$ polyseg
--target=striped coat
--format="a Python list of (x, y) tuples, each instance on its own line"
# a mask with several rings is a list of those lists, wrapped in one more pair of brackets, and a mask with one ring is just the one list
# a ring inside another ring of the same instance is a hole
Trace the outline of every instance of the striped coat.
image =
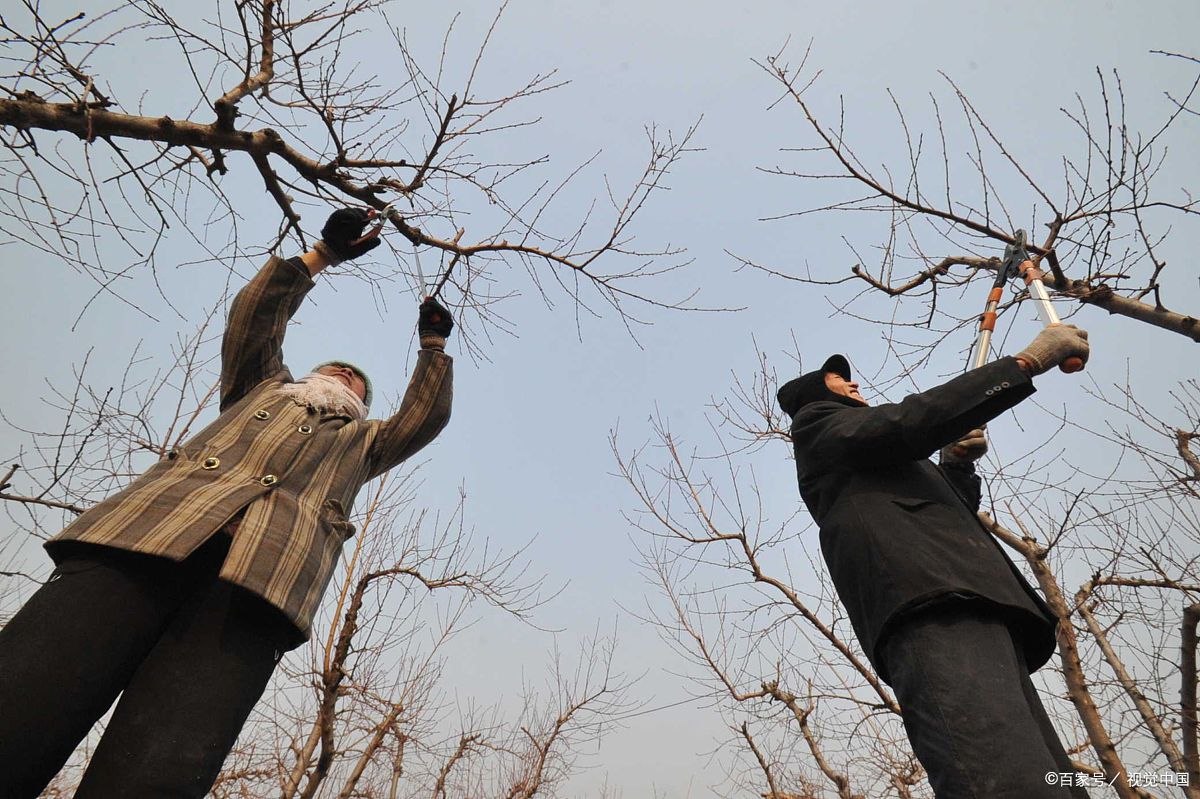
[(452, 359), (441, 351), (444, 339), (426, 336), (399, 411), (389, 419), (360, 421), (344, 415), (314, 413), (279, 390), (294, 379), (282, 362), (282, 344), (287, 324), (314, 283), (304, 266), (273, 257), (232, 302), (223, 341), (220, 416), (206, 428), (167, 455), (125, 489), (92, 507), (45, 545), (52, 558), (60, 561), (74, 542), (84, 542), (181, 560), (241, 513), (220, 577), (252, 591), (282, 611), (305, 639), (345, 540), (356, 532), (346, 517), (362, 484), (404, 461), (432, 440), (449, 420), (452, 392)]

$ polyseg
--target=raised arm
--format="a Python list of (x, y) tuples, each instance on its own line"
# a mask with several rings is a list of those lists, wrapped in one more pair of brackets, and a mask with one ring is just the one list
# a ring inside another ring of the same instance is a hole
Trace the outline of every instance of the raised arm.
[(314, 283), (313, 278), (327, 266), (362, 255), (379, 245), (378, 229), (363, 237), (363, 232), (370, 217), (368, 212), (360, 209), (343, 208), (333, 212), (322, 229), (322, 238), (311, 251), (287, 261), (272, 257), (258, 274), (238, 294), (231, 305), (223, 338), (220, 410), (224, 410), (236, 402), (259, 383), (283, 368), (282, 346), (287, 324)]
[(445, 342), (453, 327), (453, 321), (448, 312), (433, 299), (426, 299), (421, 307), (418, 325), (421, 348), (418, 353), (417, 363), (398, 411), (387, 420), (370, 422), (377, 427), (368, 456), (370, 479), (392, 468), (414, 454), (434, 439), (449, 421), (452, 401), (452, 359), (444, 353)]
[(299, 259), (283, 260), (272, 256), (263, 268), (237, 295), (231, 304), (223, 338), (220, 407), (222, 411), (237, 401), (259, 383), (282, 368), (282, 345), (288, 322), (314, 284), (312, 278)]
[(899, 403), (848, 409), (833, 402), (816, 402), (801, 409), (794, 418), (791, 432), (798, 462), (818, 463), (822, 469), (835, 469), (841, 466), (867, 467), (923, 459), (1020, 402), (1035, 391), (1031, 379), (1075, 356), (1086, 364), (1090, 353), (1087, 332), (1070, 325), (1053, 325), (1043, 329), (1028, 346), (1014, 357), (1005, 357), (968, 372), (930, 390), (907, 397)]
[(870, 407), (850, 408), (830, 402), (818, 402), (801, 409), (793, 421), (792, 436), (798, 459), (832, 468), (840, 466), (868, 466), (927, 458), (935, 451), (1019, 403), (1035, 391), (1030, 378), (1013, 357), (1006, 357), (959, 376), (938, 387), (907, 397), (898, 403)]

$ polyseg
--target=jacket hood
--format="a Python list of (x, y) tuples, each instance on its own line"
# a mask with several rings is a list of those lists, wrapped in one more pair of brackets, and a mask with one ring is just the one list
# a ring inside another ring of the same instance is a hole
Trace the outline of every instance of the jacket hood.
[(829, 390), (825, 383), (825, 375), (830, 372), (838, 374), (848, 382), (851, 378), (851, 369), (847, 360), (842, 354), (834, 354), (827, 359), (819, 370), (806, 373), (784, 384), (777, 392), (777, 399), (783, 411), (793, 418), (804, 405), (820, 401), (831, 401), (851, 407), (863, 407), (863, 403), (846, 396), (837, 394)]

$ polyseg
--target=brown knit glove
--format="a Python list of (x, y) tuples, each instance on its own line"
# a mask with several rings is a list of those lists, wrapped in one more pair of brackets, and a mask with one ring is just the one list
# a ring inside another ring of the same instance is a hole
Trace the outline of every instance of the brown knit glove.
[(1044, 328), (1034, 340), (1023, 350), (1016, 355), (1017, 359), (1025, 361), (1028, 365), (1030, 376), (1042, 374), (1071, 357), (1079, 357), (1085, 364), (1089, 357), (1088, 332), (1073, 325), (1055, 325)]

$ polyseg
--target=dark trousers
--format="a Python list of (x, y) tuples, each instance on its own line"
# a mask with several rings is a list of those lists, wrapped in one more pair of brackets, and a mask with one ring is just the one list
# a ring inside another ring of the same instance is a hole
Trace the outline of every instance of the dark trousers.
[(947, 603), (925, 609), (902, 621), (882, 647), (891, 683), (901, 707), (906, 733), (939, 799), (1087, 799), (1084, 788), (1050, 785), (1046, 775), (1075, 772), (1029, 677), (1024, 657), (1003, 619), (984, 614), (972, 602)]
[(47, 581), (0, 632), (0, 798), (17, 799), (35, 798), (62, 767), (81, 740), (120, 694), (120, 700), (78, 787), (77, 799), (204, 797), (284, 651), (294, 642), (294, 631), (286, 618), (263, 600), (216, 577), (229, 545), (229, 537), (219, 533), (182, 563), (99, 547), (80, 548), (62, 561)]

